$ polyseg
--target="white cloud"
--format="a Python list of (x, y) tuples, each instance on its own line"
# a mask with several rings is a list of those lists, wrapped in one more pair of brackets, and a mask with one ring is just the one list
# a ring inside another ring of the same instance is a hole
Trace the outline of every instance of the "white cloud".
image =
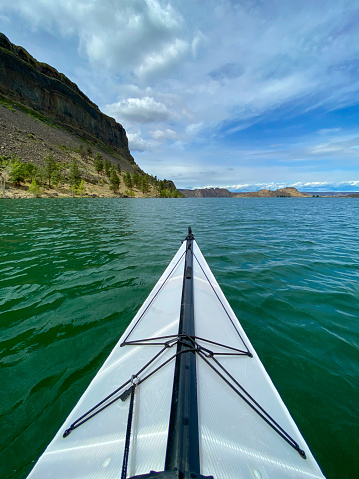
[(256, 121), (263, 115), (290, 102), (307, 102), (309, 97), (316, 97), (305, 107), (310, 108), (318, 104), (348, 103), (358, 95), (359, 83), (357, 75), (359, 48), (359, 31), (355, 26), (355, 7), (350, 1), (336, 2), (328, 0), (296, 7), (293, 15), (293, 6), (288, 3), (284, 9), (281, 1), (274, 0), (251, 5), (251, 2), (236, 2), (209, 0), (204, 4), (184, 0), (180, 2), (153, 0), (123, 0), (116, 2), (109, 0), (59, 0), (55, 2), (48, 0), (16, 0), (2, 0), (3, 13), (18, 12), (31, 27), (78, 38), (80, 50), (95, 68), (103, 68), (120, 76), (120, 81), (156, 82), (151, 86), (163, 93), (178, 93), (182, 98), (182, 104), (193, 113), (192, 123), (207, 121), (219, 123), (231, 119), (244, 120), (252, 118)]
[(205, 126), (204, 122), (197, 122), (199, 123), (195, 123), (189, 124), (186, 128), (186, 133), (189, 135), (194, 136), (200, 132)]
[(106, 113), (113, 116), (140, 123), (147, 123), (165, 121), (169, 119), (171, 115), (171, 113), (164, 104), (157, 102), (151, 97), (145, 97), (143, 98), (128, 98), (112, 104), (105, 107)]
[(332, 140), (325, 143), (321, 143), (316, 145), (312, 147), (307, 149), (307, 154), (317, 156), (322, 156), (327, 157), (328, 155), (332, 156), (333, 155), (349, 157), (357, 157), (357, 151), (356, 151), (359, 147), (359, 137), (346, 136), (345, 138), (335, 137), (335, 131), (333, 131), (333, 135)]
[(201, 50), (205, 48), (205, 47), (208, 43), (208, 39), (206, 37), (201, 31), (197, 31), (194, 36), (191, 43), (191, 48), (193, 57), (195, 60), (198, 56)]
[(149, 133), (153, 139), (160, 141), (163, 141), (168, 139), (175, 140), (177, 139), (177, 135), (176, 132), (170, 129), (166, 129), (164, 130), (158, 130), (150, 131)]
[(141, 135), (142, 135), (140, 130), (135, 131), (137, 132), (127, 133), (129, 145), (129, 148), (131, 152), (135, 151), (140, 152), (151, 149), (154, 145), (154, 143), (150, 141), (143, 139)]
[(152, 53), (146, 56), (145, 60), (133, 71), (141, 81), (148, 80), (153, 80), (157, 77), (169, 72), (170, 70), (173, 75), (173, 70), (182, 63), (189, 50), (189, 46), (187, 42), (177, 38), (173, 43), (165, 45), (161, 51)]
[(341, 130), (341, 128), (328, 128), (324, 129), (321, 129), (317, 131), (318, 134), (326, 136), (329, 135), (335, 134), (340, 132)]
[(313, 155), (321, 155), (329, 153), (337, 152), (341, 150), (342, 149), (340, 146), (336, 145), (325, 144), (322, 144), (318, 145), (309, 150), (309, 154), (310, 153)]
[(183, 21), (179, 12), (169, 4), (156, 0), (123, 0), (115, 2), (111, 0), (60, 0), (55, 1), (49, 0), (19, 0), (15, 2), (8, 0), (2, 0), (2, 10), (10, 12), (17, 12), (30, 24), (33, 29), (42, 29), (49, 32), (58, 31), (63, 36), (76, 35), (79, 39), (79, 47), (82, 53), (87, 56), (91, 63), (114, 71), (125, 70), (140, 65), (148, 55), (152, 55), (167, 44), (172, 42)]
[(358, 191), (359, 187), (359, 180), (351, 180), (347, 181), (322, 181), (300, 182), (294, 183), (289, 186), (295, 187), (299, 190), (306, 191), (343, 191), (341, 192), (350, 191)]

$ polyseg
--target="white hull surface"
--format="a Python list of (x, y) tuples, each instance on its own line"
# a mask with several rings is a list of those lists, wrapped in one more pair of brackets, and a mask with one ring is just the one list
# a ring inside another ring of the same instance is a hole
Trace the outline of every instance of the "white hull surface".
[[(57, 434), (38, 461), (28, 477), (32, 479), (114, 479), (139, 476), (164, 478), (211, 477), (215, 479), (245, 479), (324, 478), (321, 471), (220, 288), (193, 238), (189, 235), (105, 362)], [(177, 400), (174, 385), (181, 367), (190, 380), (185, 379), (185, 398)], [(186, 332), (179, 336), (179, 327), (188, 306), (194, 321), (194, 334)], [(193, 304), (184, 307), (182, 295), (186, 283), (191, 283)], [(188, 268), (189, 253), (193, 261)], [(69, 429), (70, 433), (64, 438), (64, 432)], [(176, 411), (180, 403), (184, 409)], [(182, 362), (182, 366), (178, 365), (178, 357)], [(106, 398), (100, 406), (94, 407)]]

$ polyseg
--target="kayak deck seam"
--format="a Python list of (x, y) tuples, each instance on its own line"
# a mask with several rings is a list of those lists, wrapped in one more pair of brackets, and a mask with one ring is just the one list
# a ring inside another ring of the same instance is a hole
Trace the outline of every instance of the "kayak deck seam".
[[(220, 363), (211, 352), (206, 356), (202, 351), (198, 351), (199, 356), (205, 361), (207, 365), (211, 367), (224, 382), (242, 399), (281, 437), (294, 449), (296, 450), (303, 459), (306, 459), (306, 455), (299, 445), (270, 415), (240, 384)], [(226, 374), (242, 392), (242, 393), (234, 386), (230, 382), (226, 377), (208, 361), (207, 358), (211, 358)], [(247, 397), (242, 394), (243, 392)]]
[(212, 283), (208, 277), (202, 266), (195, 253), (193, 251), (193, 255), (201, 269), (206, 278), (208, 283), (211, 287), (215, 295), (220, 303), (222, 307), (232, 324), (234, 328), (242, 342), (245, 348), (247, 349), (247, 350), (249, 354), (249, 350), (247, 346), (240, 333), (236, 327), (234, 322), (231, 316), (227, 310), (214, 287)]
[(131, 330), (130, 330), (121, 346), (125, 343), (136, 327), (153, 303), (158, 295), (169, 279), (172, 274), (175, 270), (185, 254), (185, 251), (179, 258), (178, 260), (169, 273), (159, 288), (156, 292), (153, 297), (139, 317), (136, 322), (133, 326)]

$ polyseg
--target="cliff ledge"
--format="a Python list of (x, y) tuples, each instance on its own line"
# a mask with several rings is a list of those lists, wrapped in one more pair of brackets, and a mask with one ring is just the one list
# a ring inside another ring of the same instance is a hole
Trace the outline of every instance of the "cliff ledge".
[(48, 64), (39, 62), (30, 55), (23, 47), (12, 44), (6, 36), (0, 33), (0, 95), (29, 107), (72, 133), (84, 138), (94, 144), (101, 144), (111, 148), (124, 159), (134, 164), (134, 160), (130, 153), (125, 129), (113, 119), (102, 113), (96, 105), (72, 82), (64, 75)]

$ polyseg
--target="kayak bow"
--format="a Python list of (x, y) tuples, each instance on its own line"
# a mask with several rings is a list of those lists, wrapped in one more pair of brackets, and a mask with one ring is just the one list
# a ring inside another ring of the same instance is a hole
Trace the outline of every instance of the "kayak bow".
[(125, 332), (57, 434), (38, 461), (28, 478), (107, 479), (145, 478), (172, 479), (223, 479), (246, 478), (262, 479), (301, 478), (324, 478), (322, 473), (208, 266), (189, 228), (188, 236)]

